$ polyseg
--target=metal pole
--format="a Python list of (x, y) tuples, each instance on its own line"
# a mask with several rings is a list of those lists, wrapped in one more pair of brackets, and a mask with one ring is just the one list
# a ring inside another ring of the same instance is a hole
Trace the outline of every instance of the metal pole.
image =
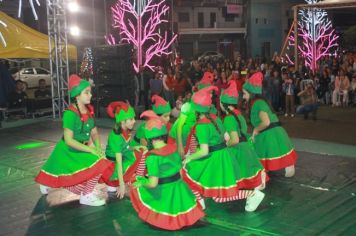
[(294, 8), (293, 6), (294, 14), (294, 35), (295, 39), (294, 50), (295, 69), (297, 72), (298, 68), (298, 62), (299, 64), (298, 57), (298, 8), (296, 5)]
[(94, 41), (94, 45), (95, 47), (97, 43), (96, 36), (96, 27), (95, 22), (96, 24), (95, 9), (95, 0), (92, 0), (92, 7), (93, 23), (93, 35)]

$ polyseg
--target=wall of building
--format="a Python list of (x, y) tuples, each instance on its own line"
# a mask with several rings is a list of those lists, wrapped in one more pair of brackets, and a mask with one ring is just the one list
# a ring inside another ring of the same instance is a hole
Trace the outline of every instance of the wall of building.
[(282, 47), (289, 30), (293, 17), (292, 6), (305, 1), (299, 0), (251, 0), (248, 1), (247, 14), (247, 34), (248, 56), (255, 57), (271, 57), (275, 52), (279, 53)]

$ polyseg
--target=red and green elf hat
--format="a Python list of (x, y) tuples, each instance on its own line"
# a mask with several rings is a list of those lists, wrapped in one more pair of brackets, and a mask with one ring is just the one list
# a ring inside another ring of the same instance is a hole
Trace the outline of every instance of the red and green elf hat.
[(162, 136), (167, 134), (167, 130), (166, 126), (160, 117), (155, 113), (151, 110), (147, 110), (141, 114), (140, 118), (144, 118), (142, 117), (148, 118), (148, 120), (145, 125), (144, 130), (145, 137), (146, 139), (150, 139)]
[(230, 80), (229, 83), (229, 87), (222, 91), (220, 98), (220, 100), (222, 103), (231, 104), (238, 104), (238, 97), (239, 95), (237, 89), (236, 83), (234, 80)]
[(208, 72), (205, 72), (202, 78), (199, 82), (197, 86), (198, 86), (198, 90), (202, 89), (206, 87), (211, 86), (214, 79), (214, 74), (210, 72), (206, 71)]
[(207, 112), (209, 111), (212, 104), (211, 92), (214, 90), (216, 93), (218, 90), (219, 89), (215, 86), (210, 86), (200, 90), (193, 94), (191, 101), (192, 101), (192, 108), (197, 111), (200, 112)]
[(262, 94), (262, 88), (263, 74), (260, 72), (256, 72), (244, 83), (243, 88), (244, 89), (251, 93), (256, 94)]
[(135, 112), (133, 108), (127, 103), (125, 102), (117, 101), (109, 104), (107, 108), (107, 113), (111, 118), (115, 118), (116, 123), (118, 123), (125, 120), (134, 118), (135, 116)]
[(151, 99), (154, 104), (153, 104), (152, 108), (154, 112), (158, 115), (161, 115), (165, 113), (171, 112), (171, 108), (169, 103), (161, 97), (157, 95), (153, 95)]
[(73, 98), (77, 96), (86, 88), (90, 86), (90, 84), (88, 81), (81, 79), (78, 75), (74, 74), (71, 74), (69, 78), (68, 87), (69, 93), (71, 98)]

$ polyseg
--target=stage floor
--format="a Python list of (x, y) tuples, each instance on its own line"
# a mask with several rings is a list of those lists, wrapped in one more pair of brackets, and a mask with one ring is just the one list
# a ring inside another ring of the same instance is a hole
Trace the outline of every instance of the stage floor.
[[(46, 121), (39, 123), (0, 131), (0, 212), (1, 235), (169, 235), (319, 235), (356, 235), (356, 158), (298, 152), (299, 156), (295, 177), (288, 179), (283, 177), (282, 173), (273, 173), (265, 191), (266, 196), (260, 207), (253, 213), (245, 213), (244, 208), (245, 201), (240, 201), (224, 204), (218, 204), (207, 199), (206, 217), (193, 227), (172, 233), (153, 228), (141, 221), (137, 216), (128, 198), (121, 200), (116, 199), (114, 195), (108, 196), (108, 204), (101, 207), (93, 207), (83, 206), (78, 203), (76, 196), (63, 189), (51, 190), (48, 196), (41, 196), (38, 186), (33, 180), (55, 145), (56, 141), (62, 136), (61, 123), (53, 121)], [(110, 129), (100, 129), (103, 143), (106, 143), (106, 136)], [(99, 185), (98, 189), (104, 191), (104, 185)]]

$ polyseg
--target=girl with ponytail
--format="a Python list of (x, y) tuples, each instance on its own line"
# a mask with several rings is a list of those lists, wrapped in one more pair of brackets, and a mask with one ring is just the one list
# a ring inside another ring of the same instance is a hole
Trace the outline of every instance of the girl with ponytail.
[(281, 125), (277, 116), (271, 108), (268, 102), (261, 98), (263, 74), (261, 72), (257, 72), (248, 79), (243, 86), (243, 97), (248, 103), (249, 116), (253, 129), (252, 138), (256, 152), (262, 164), (267, 171), (273, 171), (281, 169), (285, 169), (285, 177), (293, 177), (295, 173), (295, 166), (297, 159), (297, 154), (289, 137), (285, 130)]
[[(263, 199), (264, 194), (258, 190), (265, 188), (266, 175), (263, 167), (258, 158), (253, 146), (248, 141), (247, 126), (246, 121), (239, 110), (235, 107), (237, 106), (239, 97), (235, 80), (231, 80), (227, 89), (223, 90), (220, 99), (221, 110), (226, 114), (223, 121), (224, 127), (228, 133), (229, 137), (227, 144), (237, 161), (239, 165), (240, 169), (239, 169), (244, 187), (245, 190), (240, 190), (237, 196), (235, 196), (236, 200), (241, 199), (247, 199), (245, 207), (246, 211), (254, 211)], [(214, 201), (221, 202), (228, 201), (224, 198), (216, 199)]]
[[(203, 206), (205, 202), (201, 196), (216, 199), (224, 199), (227, 201), (237, 200), (235, 198), (238, 194), (240, 189), (244, 187), (244, 182), (241, 176), (239, 164), (225, 144), (225, 130), (221, 120), (213, 114), (209, 113), (212, 102), (211, 96), (211, 92), (218, 89), (214, 86), (210, 86), (202, 89), (195, 93), (192, 97), (192, 107), (197, 113), (197, 121), (192, 130), (188, 138), (196, 138), (198, 145), (197, 150), (186, 156), (182, 170), (183, 179), (187, 182)], [(191, 142), (188, 139), (187, 143)]]
[(135, 123), (135, 113), (133, 108), (128, 103), (117, 101), (118, 102), (113, 102), (108, 105), (107, 110), (109, 117), (115, 119), (115, 125), (113, 129), (109, 134), (106, 150), (106, 157), (115, 165), (115, 169), (112, 175), (107, 178), (103, 178), (103, 181), (108, 185), (107, 190), (109, 192), (116, 192), (117, 197), (121, 199), (123, 198), (126, 190), (125, 184), (128, 184), (134, 176), (139, 163), (143, 154), (142, 146), (136, 146), (131, 140), (131, 132)]
[[(64, 134), (62, 138), (57, 144), (52, 153), (36, 178), (36, 180), (40, 185), (40, 190), (42, 194), (47, 194), (49, 187), (56, 188), (63, 187), (75, 194), (80, 195), (80, 203), (85, 205), (94, 206), (100, 206), (105, 204), (105, 200), (95, 194), (94, 191), (95, 186), (100, 178), (106, 178), (105, 174), (110, 176), (114, 167), (111, 162), (105, 158), (105, 154), (101, 148), (101, 144), (98, 132), (94, 120), (94, 108), (90, 105), (91, 95), (90, 83), (76, 75), (71, 75), (69, 79), (69, 91), (71, 99), (74, 101), (64, 113), (63, 118), (63, 122)], [(92, 142), (94, 146), (90, 145)]]

